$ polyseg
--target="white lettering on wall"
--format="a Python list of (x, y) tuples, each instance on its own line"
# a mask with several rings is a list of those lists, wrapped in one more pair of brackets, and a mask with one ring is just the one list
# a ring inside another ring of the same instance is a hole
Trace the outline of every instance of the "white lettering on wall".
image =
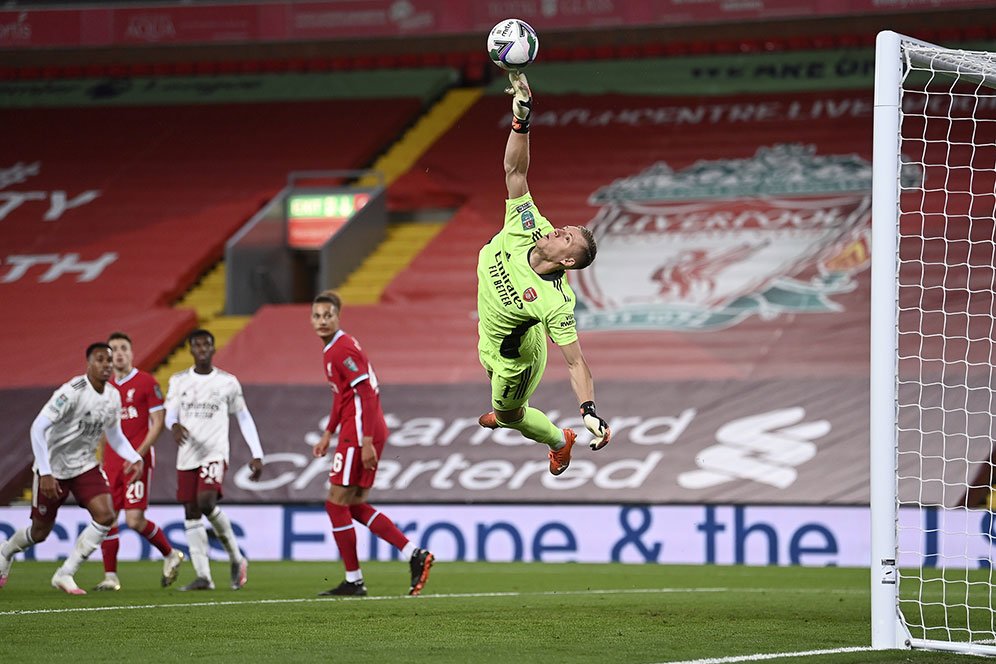
[(41, 283), (48, 283), (56, 280), (65, 275), (76, 274), (76, 282), (88, 282), (96, 280), (108, 266), (118, 259), (117, 252), (106, 252), (94, 260), (82, 261), (78, 253), (58, 254), (9, 255), (2, 261), (9, 269), (0, 278), (0, 283), (11, 283), (19, 280), (25, 276), (31, 268), (39, 266), (48, 266), (47, 270), (38, 277), (37, 281)]

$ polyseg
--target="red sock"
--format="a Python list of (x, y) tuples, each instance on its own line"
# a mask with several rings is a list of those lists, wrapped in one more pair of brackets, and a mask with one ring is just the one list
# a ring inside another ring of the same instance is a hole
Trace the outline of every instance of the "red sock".
[(349, 508), (353, 518), (367, 526), (373, 533), (399, 550), (403, 549), (409, 542), (408, 538), (399, 530), (391, 519), (368, 504), (351, 505)]
[(342, 561), (347, 572), (352, 572), (360, 569), (356, 547), (356, 536), (349, 507), (342, 505), (338, 505), (325, 501), (325, 507), (331, 521), (333, 533)]
[(111, 529), (101, 544), (102, 557), (105, 573), (116, 573), (118, 551), (119, 549), (119, 530), (116, 524)]
[(145, 527), (140, 533), (144, 537), (165, 556), (171, 552), (172, 548), (163, 531), (152, 521), (147, 521)]

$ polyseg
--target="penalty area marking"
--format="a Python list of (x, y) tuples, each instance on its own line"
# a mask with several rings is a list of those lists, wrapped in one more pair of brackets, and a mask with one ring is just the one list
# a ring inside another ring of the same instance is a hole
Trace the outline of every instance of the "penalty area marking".
[(732, 664), (742, 662), (749, 662), (769, 660), (790, 657), (802, 657), (872, 651), (872, 647), (844, 647), (841, 648), (779, 653), (760, 654), (701, 659), (672, 662), (663, 662), (659, 664)]
[[(71, 607), (51, 609), (33, 609), (0, 611), (0, 616), (14, 616), (48, 614), (95, 612), (197, 607), (288, 604), (338, 602), (346, 600), (363, 602), (391, 600), (415, 600), (413, 596), (389, 596), (291, 598), (281, 599), (234, 600), (198, 602), (88, 607)], [(527, 597), (579, 595), (634, 594), (697, 593), (731, 592), (729, 588), (659, 588), (655, 589), (620, 589), (571, 591), (516, 592), (460, 593), (422, 595), (418, 597), (418, 601), (429, 600), (473, 598)]]

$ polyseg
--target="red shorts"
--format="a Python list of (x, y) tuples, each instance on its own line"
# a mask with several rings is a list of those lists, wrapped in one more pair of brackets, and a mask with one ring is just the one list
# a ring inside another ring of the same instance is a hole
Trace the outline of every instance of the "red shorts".
[[(361, 449), (355, 442), (341, 439), (332, 458), (332, 466), (329, 477), (330, 484), (338, 486), (358, 486), (364, 488), (372, 488), (376, 474), (376, 469), (368, 470), (363, 467)], [(384, 446), (384, 441), (375, 441), (374, 446), (377, 451), (378, 460), (381, 458)]]
[(31, 518), (35, 520), (54, 523), (58, 509), (65, 503), (71, 492), (78, 504), (85, 507), (91, 500), (103, 494), (110, 494), (107, 478), (99, 467), (95, 467), (73, 478), (57, 480), (61, 489), (61, 493), (59, 497), (53, 500), (43, 495), (40, 490), (40, 479), (38, 473), (34, 474), (33, 485)]
[(227, 463), (220, 461), (215, 461), (196, 469), (186, 470), (178, 470), (177, 497), (178, 502), (184, 504), (196, 502), (199, 493), (210, 491), (216, 493), (219, 498), (223, 496), (222, 487), (225, 473), (227, 469)]
[(134, 483), (128, 484), (129, 476), (125, 474), (123, 463), (105, 463), (104, 469), (111, 491), (115, 511), (137, 509), (146, 510), (149, 503), (149, 493), (151, 486), (153, 463), (152, 454), (146, 454), (143, 458), (143, 472)]

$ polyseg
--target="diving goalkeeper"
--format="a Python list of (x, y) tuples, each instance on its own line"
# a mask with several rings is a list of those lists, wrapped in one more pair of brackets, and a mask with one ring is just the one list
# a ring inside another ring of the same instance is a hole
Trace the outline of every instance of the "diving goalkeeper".
[(513, 95), (513, 119), (504, 154), (504, 167), (508, 196), (503, 227), (480, 252), (478, 262), (479, 357), (491, 381), (493, 411), (481, 416), (478, 423), (485, 428), (514, 428), (527, 438), (549, 446), (549, 471), (558, 476), (568, 468), (576, 435), (572, 429), (558, 429), (543, 412), (527, 405), (542, 377), (547, 361), (546, 335), (559, 347), (568, 366), (570, 379), (585, 424), (594, 437), (589, 446), (596, 451), (609, 443), (611, 433), (606, 421), (595, 413), (593, 377), (580, 349), (574, 315), (576, 298), (566, 278), (566, 270), (583, 269), (594, 261), (597, 243), (588, 228), (572, 226), (555, 229), (538, 210), (529, 191), (526, 176), (529, 165), (529, 126), (533, 99), (525, 75), (511, 71), (509, 94)]

